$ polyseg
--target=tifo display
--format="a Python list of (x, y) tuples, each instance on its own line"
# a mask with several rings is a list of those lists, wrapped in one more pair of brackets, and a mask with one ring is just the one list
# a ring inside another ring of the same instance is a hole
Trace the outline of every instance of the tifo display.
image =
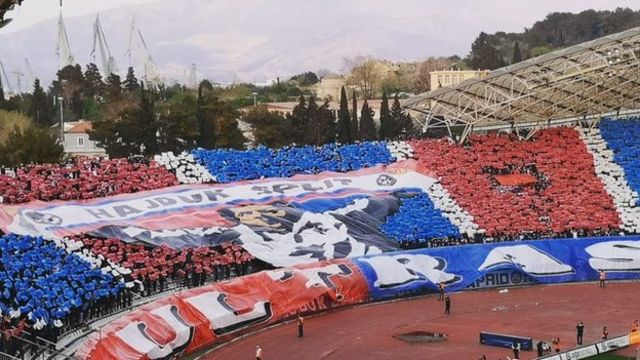
[[(533, 282), (543, 283), (594, 280), (601, 269), (611, 273), (611, 278), (628, 279), (637, 277), (640, 259), (632, 250), (640, 247), (640, 210), (638, 199), (640, 146), (619, 134), (640, 132), (640, 121), (604, 119), (598, 129), (562, 127), (540, 130), (529, 140), (521, 140), (512, 134), (471, 135), (461, 146), (447, 139), (426, 139), (407, 142), (369, 142), (269, 149), (262, 147), (244, 151), (198, 149), (180, 154), (161, 153), (152, 159), (77, 159), (64, 164), (30, 165), (16, 169), (4, 169), (0, 179), (0, 229), (9, 234), (1, 238), (0, 311), (8, 319), (8, 330), (27, 329), (53, 341), (84, 323), (128, 309), (150, 296), (197, 287), (156, 301), (109, 325), (99, 337), (92, 337), (80, 350), (83, 358), (157, 358), (190, 353), (245, 332), (286, 319), (312, 304), (328, 308), (435, 291), (441, 281), (454, 291), (479, 286), (479, 279), (496, 271), (514, 271)], [(533, 239), (539, 241), (508, 244), (501, 242)], [(425, 248), (410, 253), (397, 250)]]

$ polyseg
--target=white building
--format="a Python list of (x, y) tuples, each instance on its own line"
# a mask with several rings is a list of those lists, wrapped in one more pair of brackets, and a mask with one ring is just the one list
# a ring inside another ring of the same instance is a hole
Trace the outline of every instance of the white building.
[(73, 156), (106, 156), (106, 152), (105, 149), (98, 147), (94, 141), (90, 140), (88, 132), (92, 129), (92, 122), (90, 121), (81, 120), (76, 122), (68, 122), (64, 123), (64, 153)]

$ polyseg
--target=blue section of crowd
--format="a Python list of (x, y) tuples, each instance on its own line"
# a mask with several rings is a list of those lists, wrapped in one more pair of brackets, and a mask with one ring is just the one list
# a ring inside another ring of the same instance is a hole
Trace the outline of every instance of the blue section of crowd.
[(110, 297), (116, 296), (125, 285), (116, 282), (113, 276), (92, 268), (90, 264), (76, 255), (67, 251), (40, 237), (8, 235), (0, 238), (0, 309), (3, 315), (14, 317), (28, 318), (31, 323), (39, 322), (43, 325), (52, 325), (57, 320), (63, 320), (73, 313), (85, 310), (89, 306), (93, 306)]
[(401, 199), (401, 205), (398, 212), (387, 218), (381, 229), (385, 234), (399, 242), (413, 242), (437, 238), (460, 238), (460, 231), (448, 219), (443, 216), (439, 209), (435, 208), (434, 204), (427, 194), (423, 193), (419, 193), (415, 195), (409, 194)]
[(608, 147), (614, 152), (614, 161), (624, 168), (627, 181), (630, 187), (635, 191), (640, 193), (640, 144), (637, 140), (640, 135), (640, 118), (628, 118), (620, 120), (603, 119), (599, 126), (603, 138), (607, 143)]
[(216, 177), (218, 182), (223, 183), (264, 178), (276, 178), (289, 177), (299, 174), (315, 174), (326, 171), (339, 172), (345, 172), (385, 164), (389, 164), (395, 161), (385, 142), (365, 142), (346, 145), (328, 144), (321, 146), (284, 147), (280, 149), (274, 149), (262, 147), (242, 151), (238, 150), (218, 149), (212, 150), (196, 149), (192, 151), (193, 156), (204, 164), (210, 173)]

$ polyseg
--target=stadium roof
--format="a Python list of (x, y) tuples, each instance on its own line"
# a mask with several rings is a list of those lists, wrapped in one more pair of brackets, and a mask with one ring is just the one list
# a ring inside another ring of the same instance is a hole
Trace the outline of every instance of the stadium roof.
[(561, 119), (592, 117), (640, 108), (640, 27), (553, 52), (493, 71), (486, 77), (467, 80), (453, 86), (441, 88), (406, 99), (405, 108), (423, 114), (416, 119), (426, 129), (439, 127), (451, 128), (456, 125), (464, 125), (463, 138), (472, 130), (486, 130), (513, 127), (537, 127)]
[(7, 11), (12, 10), (15, 6), (16, 4), (20, 6), (23, 0), (0, 0), (0, 28), (1, 28), (7, 25), (11, 20), (12, 19), (5, 19), (4, 17)]

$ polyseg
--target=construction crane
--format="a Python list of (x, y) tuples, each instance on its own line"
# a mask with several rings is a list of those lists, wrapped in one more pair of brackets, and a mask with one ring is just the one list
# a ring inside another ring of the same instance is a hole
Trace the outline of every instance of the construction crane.
[(58, 56), (60, 64), (60, 69), (70, 65), (74, 65), (75, 61), (74, 57), (71, 51), (69, 40), (66, 29), (64, 23), (62, 13), (61, 9), (58, 22), (58, 45), (56, 51), (56, 55)]
[(24, 75), (19, 68), (17, 68), (11, 73), (14, 74), (16, 76), (17, 90), (17, 94), (21, 94), (22, 92), (22, 78)]
[(1, 60), (0, 61), (0, 70), (3, 72), (0, 74), (0, 78), (1, 78), (3, 74), (5, 80), (4, 84), (6, 84), (6, 88), (8, 89), (8, 93), (13, 93), (13, 90), (9, 79), (5, 70), (5, 68)]
[(31, 83), (34, 83), (36, 79), (36, 77), (34, 74), (33, 70), (29, 61), (26, 57), (25, 59), (24, 59), (27, 70), (31, 80)]
[(134, 17), (131, 24), (129, 39), (129, 44), (126, 56), (128, 56), (130, 65), (132, 65), (132, 57), (135, 57), (138, 63), (141, 64), (144, 70), (143, 80), (150, 86), (156, 86), (161, 83), (157, 67), (149, 51), (141, 31), (138, 29)]
[(114, 74), (118, 72), (116, 61), (112, 55), (98, 15), (97, 14), (94, 26), (94, 31), (93, 48), (91, 54), (96, 63), (96, 54), (98, 58), (97, 64), (99, 67), (102, 74), (105, 78), (112, 74)]

